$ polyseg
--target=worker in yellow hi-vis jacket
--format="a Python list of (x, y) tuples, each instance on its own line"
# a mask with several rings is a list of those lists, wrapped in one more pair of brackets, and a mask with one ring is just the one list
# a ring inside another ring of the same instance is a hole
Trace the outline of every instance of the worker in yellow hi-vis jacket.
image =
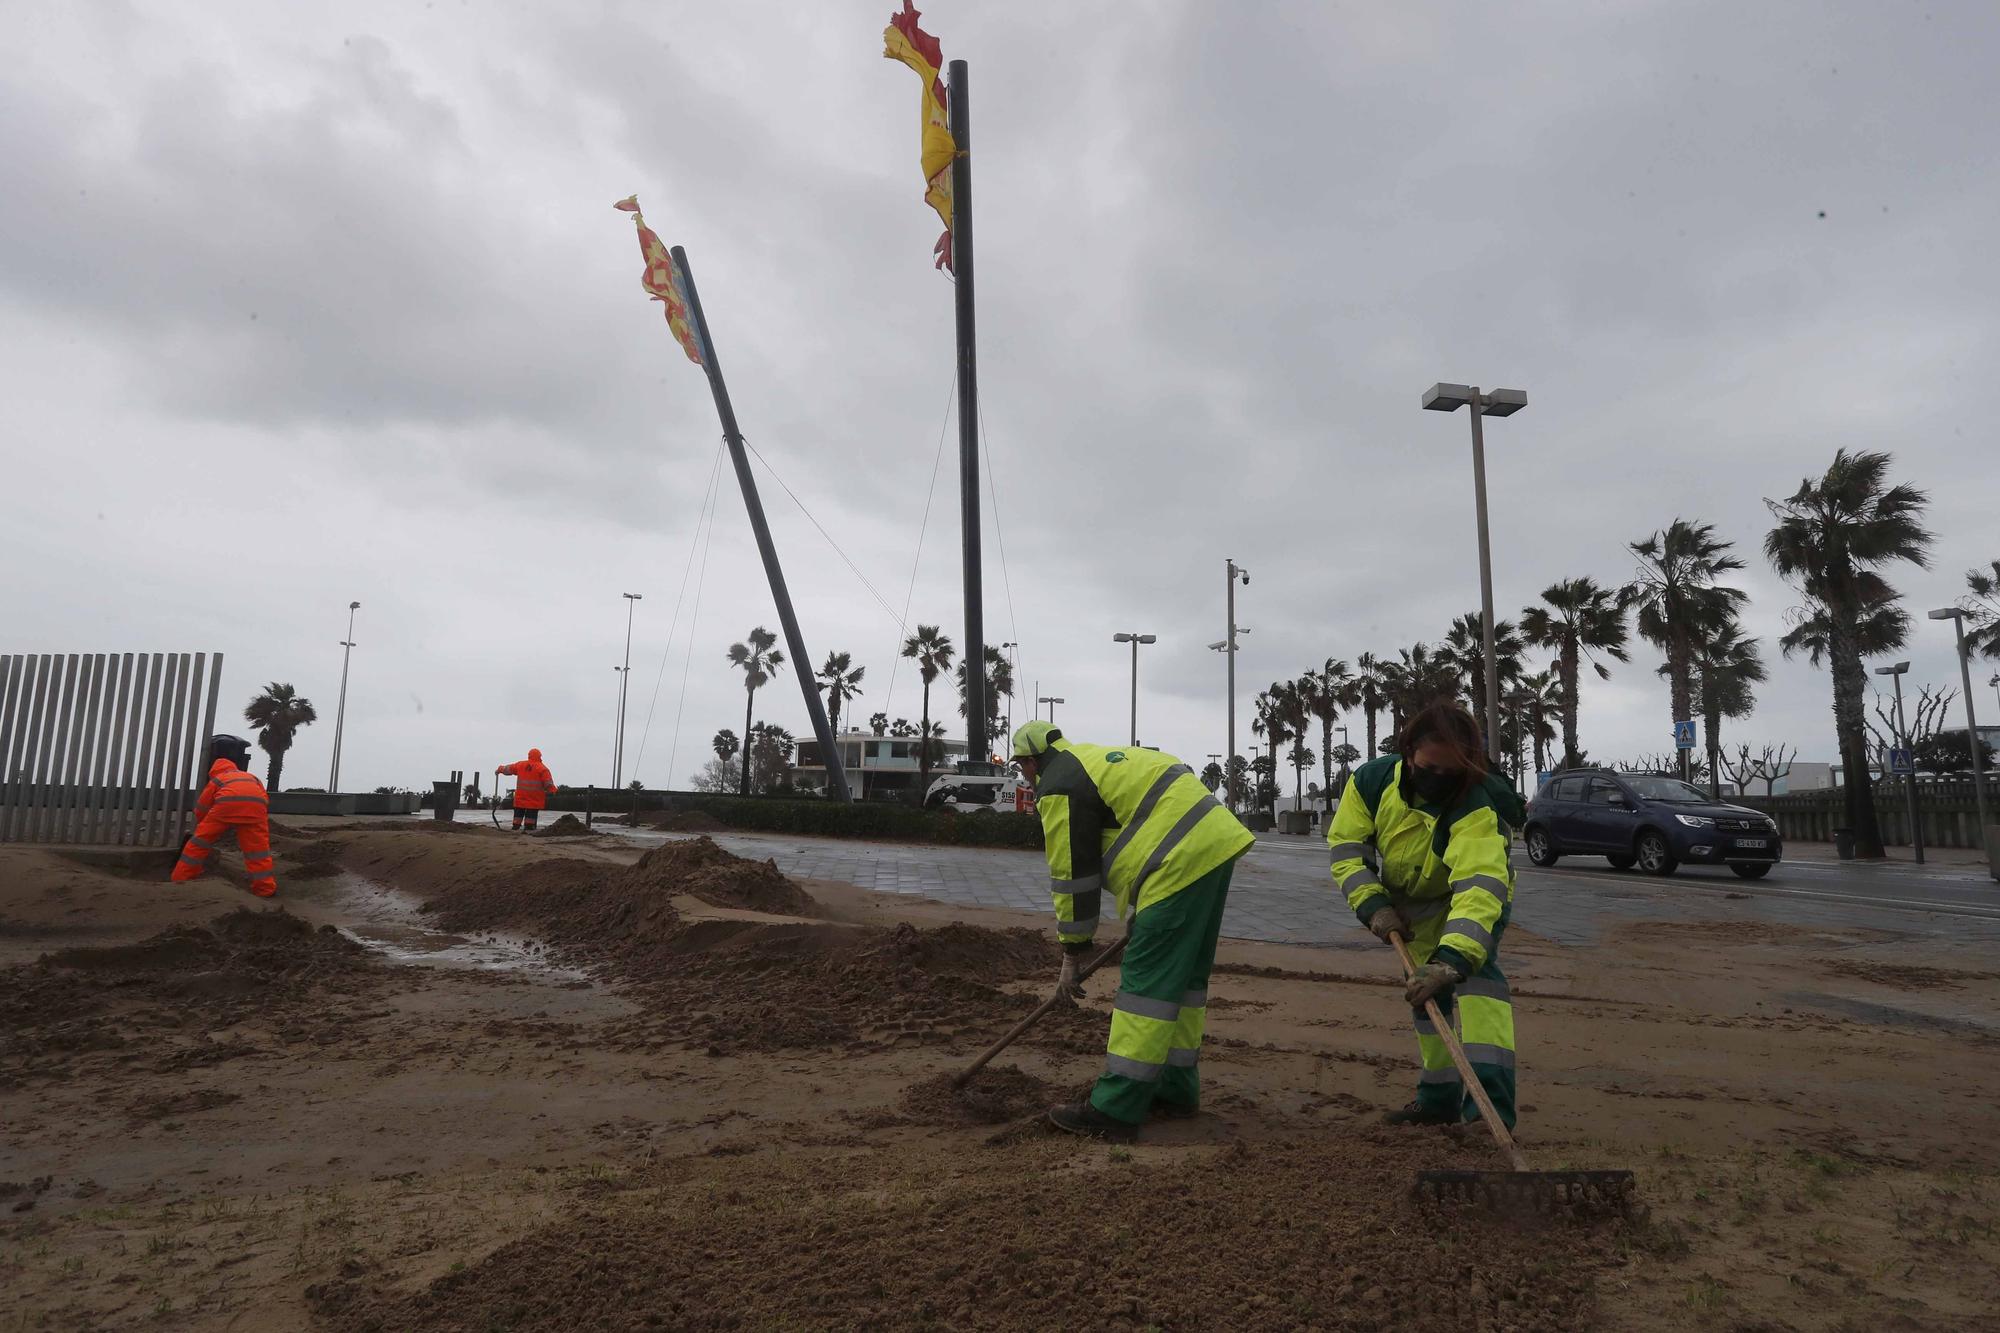
[(1509, 1128), (1517, 1118), (1514, 1019), (1507, 982), (1498, 965), (1500, 942), (1509, 918), (1515, 882), (1509, 859), (1511, 832), (1526, 816), (1520, 796), (1506, 780), (1491, 773), (1475, 720), (1456, 701), (1439, 701), (1415, 714), (1397, 736), (1398, 752), (1365, 763), (1353, 772), (1329, 828), (1332, 876), (1361, 922), (1385, 942), (1393, 931), (1407, 940), (1417, 972), (1405, 992), (1418, 1034), (1422, 1067), (1415, 1101), (1385, 1117), (1391, 1124), (1444, 1124), (1479, 1118), (1443, 1041), (1423, 1012), (1424, 1001), (1432, 998), (1455, 1023), (1476, 1076)]
[(1105, 1070), (1085, 1102), (1051, 1108), (1048, 1119), (1066, 1132), (1104, 1138), (1131, 1139), (1151, 1111), (1192, 1116), (1199, 1106), (1198, 1055), (1205, 1023), (1207, 989), (1233, 864), (1254, 842), (1252, 835), (1177, 758), (1157, 751), (1072, 743), (1053, 724), (1037, 720), (1018, 729), (1013, 755), (1035, 788), (1063, 957), (1058, 986), (1073, 996), (1081, 993), (1078, 975), (1093, 941), (1105, 889), (1111, 890), (1119, 917), (1133, 916), (1111, 1023)]

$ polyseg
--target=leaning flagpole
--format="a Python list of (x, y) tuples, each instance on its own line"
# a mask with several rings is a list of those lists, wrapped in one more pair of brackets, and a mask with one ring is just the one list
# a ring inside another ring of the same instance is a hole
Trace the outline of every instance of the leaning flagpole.
[(962, 660), (966, 676), (967, 758), (975, 772), (987, 772), (989, 753), (986, 664), (984, 657), (976, 337), (968, 66), (965, 60), (952, 60), (948, 67), (949, 128), (957, 149), (951, 163), (952, 212), (950, 251), (955, 282), (956, 362), (959, 414), (965, 637)]
[(827, 771), (829, 789), (834, 797), (845, 802), (852, 799), (838, 747), (814, 681), (811, 664), (775, 548), (725, 382), (721, 372), (698, 293), (683, 247), (675, 246), (669, 251), (682, 287), (725, 440), (729, 450), (806, 707)]

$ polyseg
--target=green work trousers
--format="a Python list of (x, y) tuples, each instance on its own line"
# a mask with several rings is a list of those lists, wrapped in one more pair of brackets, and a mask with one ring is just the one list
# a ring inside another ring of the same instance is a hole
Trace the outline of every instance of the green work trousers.
[[(1485, 963), (1471, 978), (1455, 987), (1450, 1003), (1439, 1005), (1458, 1033), (1472, 1069), (1505, 1124), (1511, 1129), (1516, 1121), (1516, 1079), (1514, 1018), (1508, 986), (1496, 960), (1509, 913), (1504, 914), (1492, 933), (1494, 944)], [(1481, 1118), (1476, 1102), (1467, 1095), (1445, 1042), (1422, 1009), (1413, 1010), (1422, 1064), (1416, 1103), (1427, 1110), (1439, 1110), (1469, 1122)], [(1439, 945), (1448, 913), (1441, 912), (1413, 926), (1410, 946), (1413, 960), (1420, 967)]]
[(1098, 1079), (1089, 1101), (1102, 1113), (1133, 1125), (1144, 1121), (1155, 1097), (1177, 1107), (1195, 1108), (1200, 1096), (1198, 1057), (1205, 1024), (1208, 986), (1233, 865), (1230, 861), (1189, 886), (1139, 911), (1133, 918), (1112, 1017), (1105, 1073)]

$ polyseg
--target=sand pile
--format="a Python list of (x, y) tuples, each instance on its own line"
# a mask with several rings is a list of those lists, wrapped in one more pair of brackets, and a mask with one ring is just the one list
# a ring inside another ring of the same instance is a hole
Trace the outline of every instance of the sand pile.
[[(283, 910), (238, 909), (217, 918), (207, 927), (176, 926), (135, 944), (61, 950), (0, 975), (0, 1083), (64, 1073), (75, 1059), (91, 1052), (133, 1050), (170, 1062), (195, 1052), (182, 1063), (207, 1063), (230, 1054), (206, 1042), (201, 1033), (252, 1019), (318, 1040), (321, 1027), (341, 1021), (329, 997), (359, 993), (378, 976), (363, 947), (329, 927), (317, 928)], [(288, 1012), (304, 1014), (304, 1025), (284, 1023)]]
[(941, 1328), (968, 1330), (1404, 1330), (1427, 1333), (1496, 1329), (1557, 1333), (1601, 1324), (1593, 1277), (1621, 1262), (1621, 1229), (1507, 1228), (1420, 1214), (1406, 1196), (1412, 1169), (1489, 1159), (1439, 1135), (1385, 1137), (1366, 1131), (1146, 1162), (1119, 1159), (1098, 1147), (1036, 1139), (982, 1156), (979, 1171), (949, 1170), (934, 1152), (873, 1161), (862, 1179), (853, 1160), (813, 1160), (777, 1154), (665, 1161), (634, 1177), (629, 1188), (409, 1293), (374, 1278), (325, 1284), (312, 1292), (315, 1311), (338, 1330), (584, 1329)]
[(1011, 1065), (983, 1068), (963, 1089), (953, 1085), (954, 1073), (940, 1074), (911, 1086), (900, 1098), (898, 1108), (908, 1119), (927, 1124), (997, 1124), (1028, 1117), (1070, 1097), (1062, 1090)]
[(753, 862), (725, 851), (706, 836), (669, 842), (645, 854), (638, 863), (618, 877), (617, 887), (632, 893), (686, 893), (713, 906), (736, 908), (776, 915), (814, 916), (817, 906), (812, 897), (777, 870), (773, 861)]
[(323, 838), (281, 851), (277, 869), (279, 875), (305, 880), (326, 878), (338, 873), (342, 869), (339, 858), (346, 845), (338, 839)]
[(592, 830), (573, 814), (564, 814), (549, 826), (535, 830), (532, 835), (539, 838), (565, 838), (591, 836)]

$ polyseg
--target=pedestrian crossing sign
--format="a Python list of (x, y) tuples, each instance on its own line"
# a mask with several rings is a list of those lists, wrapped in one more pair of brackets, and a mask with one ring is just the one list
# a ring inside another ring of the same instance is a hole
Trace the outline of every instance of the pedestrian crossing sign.
[(1677, 750), (1693, 750), (1696, 746), (1695, 723), (1690, 719), (1677, 721), (1674, 724), (1675, 745)]

